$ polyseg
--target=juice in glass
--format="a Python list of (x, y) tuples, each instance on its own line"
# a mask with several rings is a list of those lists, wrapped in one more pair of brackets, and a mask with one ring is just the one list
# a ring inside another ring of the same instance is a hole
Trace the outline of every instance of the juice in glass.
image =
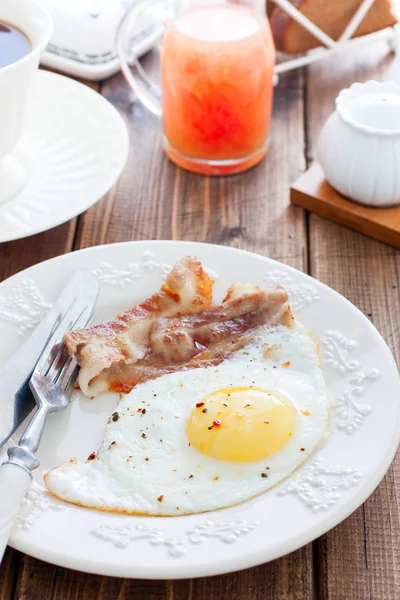
[(266, 155), (271, 114), (275, 52), (269, 25), (265, 17), (260, 18), (249, 8), (236, 4), (217, 5), (190, 7), (168, 24), (164, 38), (161, 61), (162, 69), (164, 148), (167, 154), (176, 164), (196, 172), (207, 174), (224, 174), (242, 171), (258, 163)]

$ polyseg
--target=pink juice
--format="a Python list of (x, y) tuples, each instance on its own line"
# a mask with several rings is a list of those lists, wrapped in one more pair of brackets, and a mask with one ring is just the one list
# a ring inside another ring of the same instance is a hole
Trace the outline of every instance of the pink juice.
[(260, 19), (248, 8), (238, 5), (219, 5), (191, 8), (167, 26), (162, 53), (163, 116), (165, 140), (165, 150), (172, 160), (184, 167), (204, 173), (224, 173), (242, 170), (257, 163), (265, 155), (270, 123), (273, 86), (272, 82), (275, 53), (269, 25), (266, 19)]

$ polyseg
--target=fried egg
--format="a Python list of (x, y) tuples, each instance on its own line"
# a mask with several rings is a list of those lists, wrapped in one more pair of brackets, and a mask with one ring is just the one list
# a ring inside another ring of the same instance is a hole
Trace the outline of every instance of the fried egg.
[(310, 456), (325, 435), (329, 411), (329, 398), (320, 366), (318, 348), (314, 339), (300, 323), (296, 322), (292, 328), (282, 326), (261, 328), (252, 342), (216, 367), (194, 369), (165, 375), (137, 386), (120, 403), (116, 411), (109, 419), (101, 448), (85, 462), (71, 461), (50, 471), (45, 477), (47, 488), (57, 497), (71, 503), (107, 511), (155, 515), (175, 515), (199, 513), (233, 505), (265, 492), (286, 478)]

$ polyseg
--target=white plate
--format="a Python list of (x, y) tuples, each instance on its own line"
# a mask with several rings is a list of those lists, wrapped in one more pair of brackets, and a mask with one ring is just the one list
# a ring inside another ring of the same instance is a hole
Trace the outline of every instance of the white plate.
[(19, 345), (60, 291), (68, 276), (78, 267), (93, 269), (102, 284), (96, 311), (99, 320), (110, 317), (141, 300), (157, 288), (171, 265), (184, 255), (196, 254), (217, 277), (216, 290), (218, 299), (232, 282), (242, 280), (263, 285), (283, 284), (289, 293), (296, 316), (319, 338), (324, 373), (332, 395), (332, 420), (329, 438), (322, 448), (294, 475), (269, 492), (240, 505), (206, 514), (172, 518), (117, 515), (75, 507), (56, 500), (43, 490), (42, 475), (50, 468), (72, 457), (85, 459), (101, 441), (105, 423), (117, 400), (111, 393), (93, 401), (78, 396), (65, 412), (52, 415), (39, 452), (41, 466), (35, 473), (35, 484), (24, 503), (11, 539), (11, 546), (36, 557), (66, 567), (107, 575), (147, 578), (185, 578), (229, 572), (272, 560), (309, 542), (343, 520), (369, 496), (386, 472), (399, 442), (399, 375), (391, 354), (382, 338), (363, 314), (339, 294), (296, 270), (266, 258), (230, 248), (186, 242), (134, 242), (96, 247), (54, 258), (16, 275), (0, 285), (0, 360), (7, 358)]
[(86, 86), (66, 77), (39, 70), (33, 79), (22, 137), (14, 153), (26, 167), (28, 174), (27, 184), (21, 193), (0, 207), (0, 243), (32, 235), (56, 226), (81, 213), (100, 199), (113, 185), (123, 169), (128, 154), (128, 135), (123, 121), (115, 108), (99, 94)]

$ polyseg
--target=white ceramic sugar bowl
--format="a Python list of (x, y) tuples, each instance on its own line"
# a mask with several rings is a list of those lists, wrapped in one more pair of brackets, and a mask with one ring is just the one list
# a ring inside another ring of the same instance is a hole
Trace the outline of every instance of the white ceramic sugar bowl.
[(321, 132), (318, 144), (317, 155), (328, 182), (343, 195), (363, 204), (379, 207), (400, 204), (400, 86), (388, 81), (381, 83), (374, 81), (363, 83), (355, 83), (348, 89), (342, 90), (336, 99), (336, 109), (325, 124)]

